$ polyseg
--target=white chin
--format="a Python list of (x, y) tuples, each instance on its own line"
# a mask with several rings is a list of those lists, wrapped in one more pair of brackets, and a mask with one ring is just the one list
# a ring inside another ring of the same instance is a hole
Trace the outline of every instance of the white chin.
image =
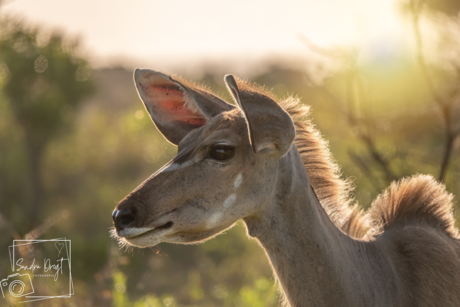
[(141, 236), (130, 238), (122, 238), (122, 241), (132, 246), (141, 247), (139, 248), (147, 247), (151, 247), (161, 243), (161, 239), (155, 236), (155, 237), (147, 235), (143, 236)]
[(166, 240), (165, 236), (174, 231), (170, 228), (168, 229), (160, 230), (160, 229), (152, 231), (145, 232), (145, 233), (134, 237), (122, 238), (122, 240), (130, 245), (138, 247), (151, 247), (156, 245)]

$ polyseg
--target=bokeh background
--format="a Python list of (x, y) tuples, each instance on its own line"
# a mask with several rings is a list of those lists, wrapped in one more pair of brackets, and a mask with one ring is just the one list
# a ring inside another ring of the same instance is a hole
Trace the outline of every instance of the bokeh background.
[(165, 141), (155, 128), (136, 94), (131, 74), (135, 67), (149, 68), (183, 76), (208, 86), (229, 101), (222, 79), (227, 72), (264, 85), (281, 98), (295, 94), (312, 107), (312, 118), (326, 139), (346, 178), (352, 178), (356, 188), (352, 195), (363, 208), (369, 207), (373, 199), (394, 180), (417, 173), (427, 173), (444, 182), (452, 194), (460, 195), (460, 3), (456, 0), (379, 0), (269, 1), (153, 0), (114, 1), (4, 0), (0, 2), (0, 277), (9, 275), (8, 247), (14, 239), (48, 239), (64, 237), (72, 241), (72, 267), (75, 295), (69, 299), (57, 299), (29, 304), (37, 306), (278, 306), (277, 288), (264, 252), (255, 241), (248, 239), (240, 222), (225, 234), (202, 245), (186, 246), (164, 244), (148, 249), (121, 250), (109, 236), (111, 213), (117, 203), (141, 182), (175, 155), (177, 149)]

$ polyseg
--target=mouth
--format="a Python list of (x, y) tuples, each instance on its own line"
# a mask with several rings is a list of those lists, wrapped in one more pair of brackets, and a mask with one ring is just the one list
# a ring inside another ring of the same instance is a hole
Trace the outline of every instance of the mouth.
[(154, 246), (160, 243), (162, 238), (170, 232), (170, 228), (175, 224), (171, 221), (169, 221), (161, 226), (155, 227), (129, 228), (121, 230), (117, 233), (118, 239), (122, 242), (132, 245), (140, 247)]
[(118, 232), (118, 236), (127, 239), (131, 239), (150, 234), (156, 231), (158, 231), (170, 228), (173, 226), (173, 222), (169, 221), (163, 225), (156, 227), (150, 227), (134, 228), (130, 228), (124, 229)]

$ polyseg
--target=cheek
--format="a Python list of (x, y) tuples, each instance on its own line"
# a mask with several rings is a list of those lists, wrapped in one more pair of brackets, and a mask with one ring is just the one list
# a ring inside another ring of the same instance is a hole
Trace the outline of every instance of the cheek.
[(229, 208), (235, 203), (237, 196), (237, 194), (235, 193), (233, 193), (224, 200), (223, 205), (224, 208)]
[(206, 224), (206, 228), (210, 229), (220, 224), (224, 216), (224, 213), (219, 211), (214, 213), (208, 218), (207, 219), (205, 223)]
[(249, 177), (244, 177), (242, 182), (236, 192), (238, 196), (236, 203), (238, 206), (241, 205), (245, 208), (252, 208), (252, 210), (256, 209), (263, 205), (272, 199), (275, 195), (276, 191), (275, 187), (276, 181), (276, 175), (269, 175), (257, 176), (257, 174), (253, 174)]
[(238, 189), (241, 184), (243, 180), (243, 174), (241, 173), (239, 173), (236, 178), (234, 184), (234, 188), (237, 189)]

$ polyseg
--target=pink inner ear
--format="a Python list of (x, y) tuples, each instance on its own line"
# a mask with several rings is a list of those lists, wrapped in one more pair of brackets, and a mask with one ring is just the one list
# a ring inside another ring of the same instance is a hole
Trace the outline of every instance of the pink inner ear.
[(148, 109), (151, 115), (157, 117), (159, 121), (163, 122), (170, 121), (179, 121), (195, 127), (201, 127), (206, 123), (206, 119), (199, 113), (192, 110), (186, 106), (185, 95), (180, 89), (178, 85), (169, 83), (154, 83), (156, 84), (147, 85), (141, 84), (143, 92), (145, 96)]

